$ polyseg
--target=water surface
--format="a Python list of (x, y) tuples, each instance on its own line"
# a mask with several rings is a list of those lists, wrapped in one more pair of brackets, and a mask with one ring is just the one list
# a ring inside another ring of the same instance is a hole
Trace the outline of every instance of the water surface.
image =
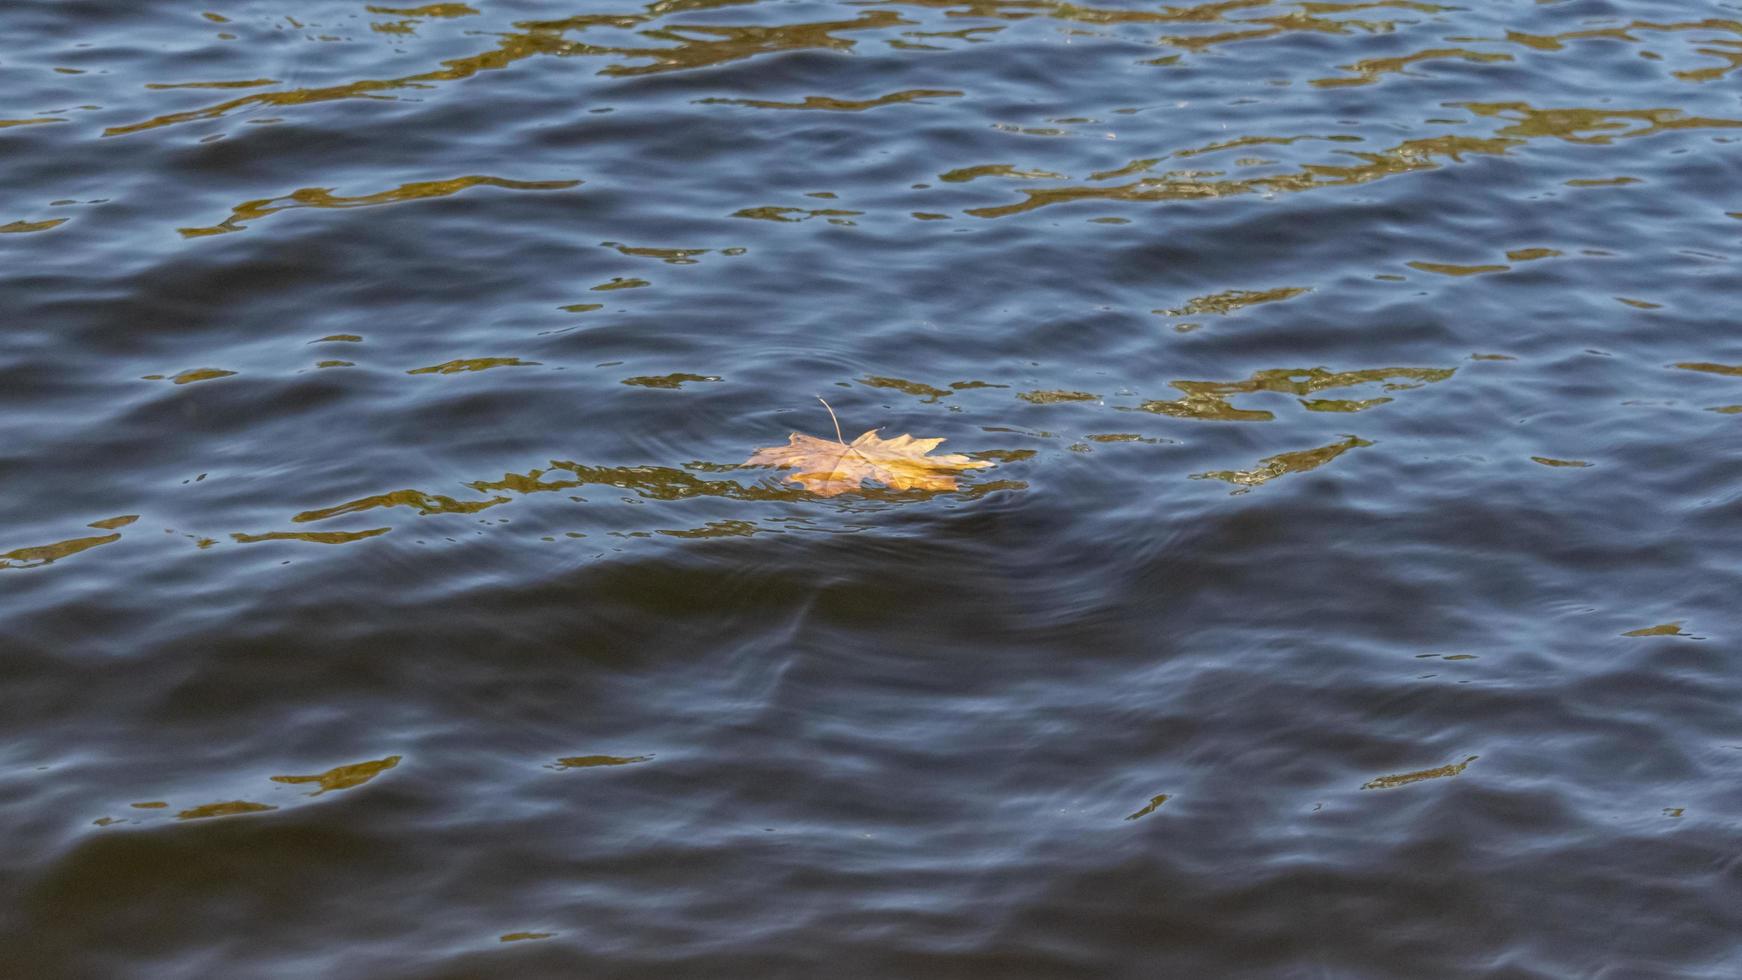
[[(651, 5), (488, 0), (397, 8), (332, 0), (11, 0), (0, 11), (0, 298), (0, 882), (6, 976), (290, 977), (1733, 977), (1742, 972), (1742, 563), (1742, 4), (1648, 0), (1130, 3), (1039, 0), (662, 0)], [(982, 462), (954, 487), (820, 495), (744, 460), (796, 432), (833, 437), (824, 397), (853, 435), (911, 433)]]

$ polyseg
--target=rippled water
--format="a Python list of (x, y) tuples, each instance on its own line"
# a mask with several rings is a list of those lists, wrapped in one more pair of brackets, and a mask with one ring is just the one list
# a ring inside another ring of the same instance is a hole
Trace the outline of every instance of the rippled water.
[[(0, 657), (0, 974), (19, 977), (1197, 977), (1742, 976), (1742, 330), (1742, 3), (1510, 0), (1076, 5), (1052, 0), (665, 0), (645, 6), (485, 0), (401, 9), (325, 0), (12, 0), (1, 6)], [(821, 395), (854, 433), (931, 437), (983, 464), (948, 486), (817, 494), (745, 459), (795, 432), (834, 438)]]

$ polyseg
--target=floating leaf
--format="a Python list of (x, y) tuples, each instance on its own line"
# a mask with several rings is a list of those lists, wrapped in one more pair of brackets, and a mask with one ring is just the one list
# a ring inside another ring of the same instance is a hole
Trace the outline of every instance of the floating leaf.
[(881, 439), (874, 428), (848, 444), (792, 432), (788, 445), (758, 449), (745, 464), (797, 470), (783, 478), (821, 496), (829, 497), (859, 490), (864, 482), (872, 481), (896, 490), (950, 491), (957, 488), (956, 474), (965, 470), (992, 466), (990, 462), (974, 460), (961, 454), (927, 455), (943, 442), (943, 438), (916, 439), (907, 433), (893, 439)]

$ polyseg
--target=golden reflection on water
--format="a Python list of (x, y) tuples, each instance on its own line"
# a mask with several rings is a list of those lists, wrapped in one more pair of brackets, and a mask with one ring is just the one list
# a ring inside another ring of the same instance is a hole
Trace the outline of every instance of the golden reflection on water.
[(423, 18), (449, 18), (476, 15), (480, 12), (467, 4), (459, 3), (439, 3), (411, 8), (398, 8), (370, 5), (365, 8), (368, 13), (385, 15)]
[(1332, 389), (1379, 383), (1388, 391), (1405, 390), (1452, 377), (1456, 369), (1404, 368), (1386, 368), (1336, 372), (1318, 367), (1309, 369), (1260, 370), (1246, 380), (1230, 382), (1198, 381), (1175, 381), (1170, 384), (1185, 393), (1183, 397), (1169, 401), (1144, 401), (1138, 410), (1183, 418), (1216, 421), (1269, 421), (1276, 417), (1271, 411), (1236, 408), (1229, 400), (1232, 395), (1260, 392), (1276, 392), (1302, 396)]
[(1123, 818), (1128, 821), (1136, 820), (1154, 812), (1171, 798), (1169, 794), (1161, 794), (1151, 798), (1147, 804), (1135, 812)]
[(239, 372), (213, 368), (204, 368), (200, 369), (190, 369), (171, 376), (157, 374), (142, 376), (141, 380), (168, 380), (177, 385), (182, 385), (234, 376)]
[(195, 820), (277, 810), (276, 806), (255, 802), (236, 800), (203, 805), (180, 811), (177, 816), (181, 820)]
[(621, 383), (625, 385), (664, 389), (679, 389), (686, 383), (709, 382), (720, 382), (722, 377), (679, 372), (661, 376), (640, 376), (624, 379)]
[(1480, 757), (1472, 755), (1459, 763), (1446, 765), (1435, 768), (1399, 774), (1378, 777), (1363, 785), (1361, 789), (1388, 789), (1430, 779), (1455, 777), (1463, 772), (1471, 762), (1475, 761)]
[(913, 89), (898, 91), (867, 100), (850, 100), (824, 96), (808, 96), (799, 102), (785, 102), (765, 100), (726, 98), (709, 98), (697, 100), (698, 104), (724, 104), (766, 109), (795, 110), (818, 110), (856, 112), (891, 105), (914, 102), (926, 99), (962, 97), (964, 92), (956, 90)]
[(295, 523), (307, 523), (378, 508), (407, 507), (416, 510), (419, 516), (438, 514), (472, 514), (509, 501), (508, 497), (498, 497), (481, 501), (459, 501), (447, 496), (406, 489), (362, 498), (330, 507), (299, 513), (291, 519)]
[(234, 533), (230, 536), (238, 543), (254, 543), (272, 541), (296, 541), (331, 545), (351, 543), (388, 533), (392, 528), (380, 528), (351, 532), (332, 531), (324, 532), (270, 532), (258, 534)]
[(495, 368), (513, 366), (537, 366), (541, 362), (523, 361), (517, 357), (482, 357), (457, 359), (439, 364), (406, 370), (410, 375), (451, 374), (483, 371)]
[(1284, 301), (1311, 291), (1308, 287), (1279, 287), (1266, 290), (1254, 290), (1234, 289), (1192, 298), (1180, 307), (1152, 310), (1156, 314), (1171, 317), (1181, 317), (1199, 315), (1227, 316), (1249, 307), (1262, 304)]
[(1067, 390), (1039, 390), (1019, 393), (1018, 397), (1030, 403), (1043, 405), (1070, 402), (1090, 402), (1099, 400), (1100, 396), (1092, 393)]
[(594, 755), (559, 758), (550, 768), (561, 770), (607, 766), (617, 766), (645, 762), (655, 757), (650, 754), (630, 757), (621, 757), (605, 755)]
[(0, 226), (0, 234), (24, 234), (44, 231), (56, 228), (71, 219), (59, 218), (32, 222), (23, 220), (15, 221)]
[(122, 536), (119, 532), (106, 535), (71, 539), (47, 545), (20, 548), (0, 554), (0, 569), (15, 568), (34, 568), (50, 564), (56, 560), (120, 540)]
[(988, 164), (956, 169), (939, 174), (939, 179), (952, 183), (965, 183), (981, 177), (1004, 177), (1016, 179), (1067, 179), (1066, 175), (1050, 171), (1029, 169), (1020, 169), (1010, 164)]
[(1676, 368), (1698, 372), (1732, 376), (1742, 376), (1742, 365), (1729, 365), (1707, 362), (1682, 362), (1674, 365)]
[(761, 206), (741, 209), (733, 213), (733, 217), (789, 223), (801, 222), (812, 218), (821, 217), (827, 218), (831, 224), (844, 225), (855, 224), (846, 218), (863, 215), (862, 211), (839, 209), (809, 209), (787, 206)]
[(1314, 79), (1310, 84), (1320, 87), (1349, 87), (1370, 85), (1380, 81), (1383, 75), (1403, 72), (1411, 65), (1433, 60), (1458, 60), (1470, 63), (1512, 62), (1515, 58), (1511, 54), (1480, 52), (1464, 48), (1434, 48), (1407, 55), (1389, 58), (1371, 59), (1340, 66), (1343, 70), (1355, 73), (1355, 77), (1337, 77)]
[[(661, 248), (653, 247), (636, 247), (614, 242), (608, 241), (600, 244), (614, 249), (625, 256), (655, 258), (672, 265), (693, 265), (699, 263), (695, 257), (709, 253), (710, 249)], [(742, 254), (744, 249), (724, 249), (721, 254)]]
[(1463, 277), (1509, 271), (1511, 267), (1503, 264), (1483, 264), (1467, 265), (1421, 261), (1411, 261), (1406, 264), (1411, 268), (1436, 274), (1454, 277)]
[(339, 766), (317, 775), (283, 775), (270, 777), (271, 781), (288, 784), (316, 784), (319, 788), (308, 796), (318, 796), (330, 791), (341, 791), (365, 784), (380, 774), (397, 766), (402, 757), (397, 754), (383, 759)]
[(1220, 171), (1176, 171), (1118, 186), (1068, 186), (1020, 190), (1026, 200), (1017, 203), (968, 209), (963, 213), (980, 218), (1000, 218), (1033, 211), (1046, 206), (1086, 200), (1149, 202), (1208, 199), (1257, 193), (1287, 193), (1363, 184), (1398, 174), (1437, 169), (1441, 158), (1459, 163), (1466, 155), (1500, 155), (1523, 142), (1519, 139), (1448, 135), (1407, 141), (1379, 152), (1345, 152), (1362, 162), (1352, 165), (1307, 164), (1294, 172), (1235, 180), (1219, 179)]
[[(1507, 123), (1490, 136), (1446, 135), (1410, 140), (1376, 152), (1343, 151), (1359, 162), (1353, 165), (1305, 164), (1294, 172), (1228, 180), (1221, 171), (1174, 171), (1112, 186), (1073, 185), (1019, 190), (1025, 199), (1019, 203), (971, 208), (963, 213), (980, 218), (999, 218), (1025, 213), (1050, 205), (1087, 200), (1150, 202), (1209, 199), (1257, 193), (1271, 194), (1360, 185), (1394, 175), (1437, 169), (1446, 161), (1462, 162), (1465, 156), (1500, 156), (1530, 140), (1549, 138), (1590, 145), (1606, 145), (1618, 137), (1631, 138), (1678, 130), (1742, 128), (1742, 120), (1692, 116), (1673, 108), (1611, 110), (1583, 108), (1538, 109), (1525, 102), (1454, 103), (1479, 117), (1502, 119)], [(1177, 159), (1261, 142), (1288, 143), (1308, 138), (1351, 140), (1357, 137), (1246, 137), (1172, 154)], [(1091, 181), (1149, 172), (1162, 158), (1146, 158), (1116, 169), (1091, 174)], [(952, 173), (982, 172), (987, 176), (1007, 176), (991, 165)], [(1501, 272), (1502, 266), (1482, 269)]]
[(1237, 485), (1234, 494), (1243, 494), (1256, 487), (1290, 473), (1306, 472), (1322, 466), (1354, 448), (1372, 446), (1372, 442), (1350, 435), (1335, 443), (1311, 449), (1283, 453), (1264, 458), (1253, 469), (1234, 471), (1216, 471), (1194, 474), (1190, 478), (1220, 480)]
[(1510, 250), (1506, 252), (1506, 256), (1509, 260), (1517, 262), (1525, 262), (1561, 256), (1565, 253), (1555, 249), (1541, 247)]
[(263, 78), (261, 79), (222, 81), (204, 81), (180, 83), (147, 83), (144, 87), (151, 90), (213, 89), (245, 89), (280, 84), (279, 80)]
[(1620, 110), (1585, 108), (1538, 109), (1524, 102), (1464, 102), (1453, 104), (1479, 116), (1508, 120), (1510, 124), (1496, 131), (1497, 136), (1523, 139), (1552, 138), (1574, 143), (1607, 145), (1617, 137), (1632, 138), (1654, 135), (1668, 131), (1713, 128), (1742, 128), (1742, 120), (1689, 116), (1679, 109), (1663, 108)]
[(942, 399), (954, 395), (954, 391), (939, 388), (923, 383), (897, 378), (878, 376), (872, 376), (860, 379), (859, 383), (867, 387), (894, 390), (923, 399), (923, 403), (936, 403)]
[(410, 182), (386, 191), (357, 196), (334, 195), (331, 188), (313, 187), (299, 189), (281, 197), (252, 200), (235, 206), (230, 216), (217, 224), (204, 227), (186, 227), (178, 229), (182, 236), (192, 238), (242, 231), (248, 223), (283, 211), (303, 208), (338, 209), (369, 207), (450, 196), (473, 187), (486, 186), (515, 190), (558, 190), (571, 188), (581, 184), (580, 180), (524, 181), (474, 175), (440, 181)]
[(1339, 399), (1300, 399), (1300, 404), (1309, 411), (1344, 413), (1353, 413), (1363, 411), (1389, 403), (1395, 400), (1390, 397), (1381, 396), (1374, 398), (1361, 400)]
[(1689, 637), (1693, 635), (1683, 631), (1681, 627), (1683, 621), (1678, 621), (1641, 628), (1621, 633), (1625, 637), (1640, 637), (1673, 636)]
[(780, 533), (751, 522), (740, 520), (723, 520), (710, 522), (700, 527), (687, 529), (664, 529), (654, 532), (664, 536), (686, 539), (724, 538), (733, 537), (748, 537), (758, 533)]

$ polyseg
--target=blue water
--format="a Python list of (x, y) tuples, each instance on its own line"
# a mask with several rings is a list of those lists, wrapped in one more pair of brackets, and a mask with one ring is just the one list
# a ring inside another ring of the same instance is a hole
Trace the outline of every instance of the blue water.
[[(1742, 331), (1742, 3), (1609, 2), (1111, 4), (1016, 0), (661, 2), (642, 7), (482, 0), (402, 9), (318, 0), (9, 1), (0, 12), (0, 918), (0, 975), (23, 977), (1734, 977), (1742, 973)], [(841, 432), (929, 438), (983, 466), (826, 493), (747, 459), (797, 433), (832, 440)]]

